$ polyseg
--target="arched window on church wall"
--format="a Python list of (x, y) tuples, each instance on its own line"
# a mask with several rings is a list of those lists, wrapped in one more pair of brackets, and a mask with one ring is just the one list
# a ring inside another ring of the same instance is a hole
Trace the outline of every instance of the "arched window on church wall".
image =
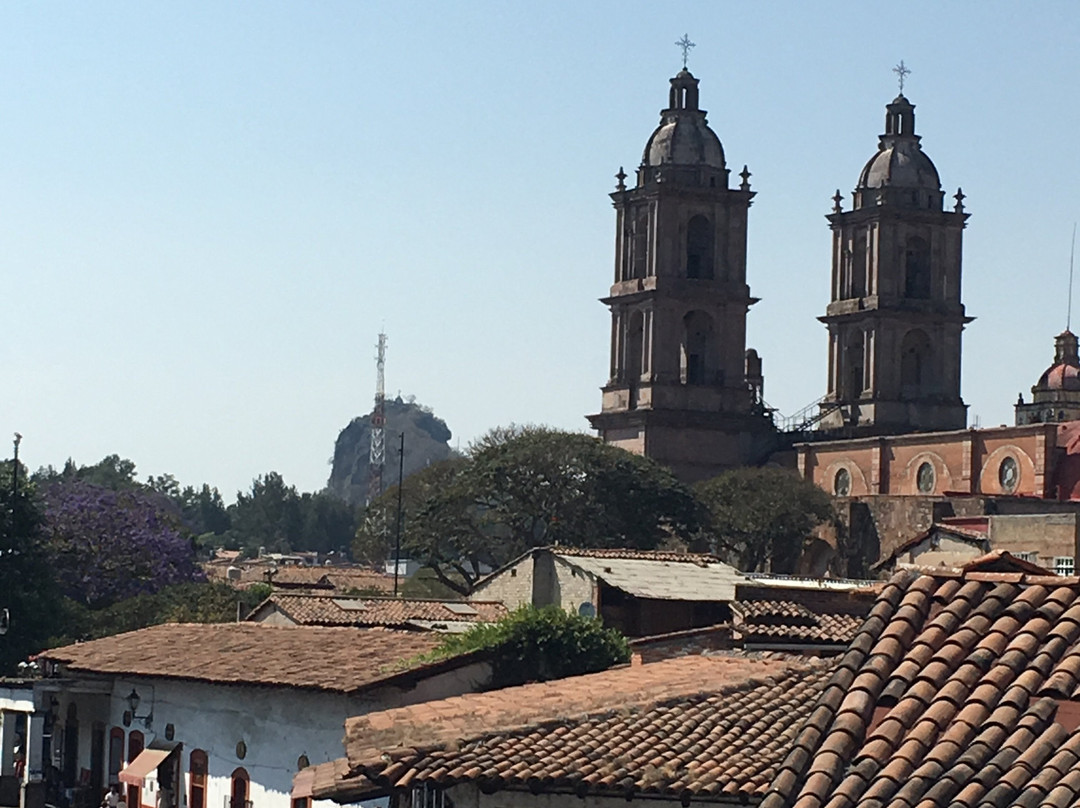
[(647, 274), (648, 263), (649, 223), (648, 211), (638, 211), (633, 223), (632, 252), (632, 278), (645, 278)]
[(687, 227), (686, 250), (686, 278), (712, 279), (714, 274), (714, 248), (713, 229), (711, 223), (705, 216), (695, 215), (689, 221)]
[(642, 312), (633, 312), (629, 318), (626, 339), (626, 352), (625, 379), (632, 384), (639, 382), (643, 371), (644, 318)]
[(843, 356), (842, 399), (847, 400), (855, 400), (860, 398), (865, 387), (864, 376), (864, 333), (859, 329), (847, 335), (843, 347)]
[(932, 349), (930, 341), (925, 332), (919, 329), (913, 329), (904, 336), (901, 347), (900, 367), (901, 397), (906, 398), (918, 398), (930, 392), (931, 369), (930, 365)]
[(851, 255), (850, 298), (860, 298), (866, 296), (867, 256), (867, 239), (865, 231), (861, 230), (855, 234), (853, 250)]
[(928, 299), (931, 295), (931, 273), (930, 250), (927, 241), (914, 235), (907, 240), (905, 248), (905, 278), (904, 293), (905, 297), (915, 299)]
[(683, 322), (683, 333), (681, 357), (681, 369), (682, 381), (687, 384), (709, 384), (719, 381), (719, 373), (715, 365), (714, 348), (714, 331), (712, 318), (703, 311), (693, 311), (685, 316)]

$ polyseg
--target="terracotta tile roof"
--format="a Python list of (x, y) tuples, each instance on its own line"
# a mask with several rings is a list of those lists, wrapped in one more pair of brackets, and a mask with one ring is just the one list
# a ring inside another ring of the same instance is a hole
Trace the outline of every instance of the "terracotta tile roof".
[(317, 799), (355, 792), (361, 775), (384, 791), (429, 783), (443, 787), (467, 781), (480, 782), (485, 789), (516, 787), (571, 789), (577, 793), (647, 794), (749, 797), (764, 792), (832, 670), (820, 660), (798, 662), (727, 657), (687, 657), (551, 682), (470, 695), (362, 716), (346, 721), (347, 772), (340, 767), (322, 772), (321, 783), (333, 774), (335, 786), (314, 791)]
[[(264, 560), (253, 559), (246, 561), (224, 561), (218, 560), (202, 563), (202, 569), (209, 578), (230, 583), (239, 588), (244, 588), (252, 584), (271, 582), (274, 588), (347, 592), (351, 590), (379, 590), (389, 593), (393, 586), (393, 576), (363, 567), (309, 566), (296, 565), (278, 566)], [(228, 578), (229, 568), (238, 569), (239, 579)]]
[(359, 691), (401, 676), (410, 676), (464, 663), (465, 657), (441, 663), (419, 663), (415, 658), (432, 650), (439, 642), (438, 636), (425, 632), (396, 631), (379, 628), (283, 627), (249, 623), (211, 624), (172, 624), (164, 624), (43, 652), (39, 658), (64, 664), (70, 671), (184, 679), (218, 683), (286, 686), (342, 692)]
[(989, 571), (976, 570), (932, 576), (905, 569), (890, 580), (835, 671), (762, 802), (760, 808), (845, 808), (881, 806), (976, 808), (980, 806), (1068, 806), (1080, 800), (1080, 578)]
[(297, 623), (302, 625), (353, 626), (403, 626), (413, 623), (470, 623), (495, 621), (510, 613), (502, 603), (493, 601), (452, 601), (371, 597), (354, 598), (325, 594), (278, 592), (269, 597), (253, 611), (249, 619), (257, 619), (275, 607)]
[(618, 548), (575, 548), (559, 546), (553, 546), (545, 548), (558, 555), (571, 557), (588, 558), (638, 560), (671, 562), (676, 563), (691, 563), (699, 565), (718, 563), (723, 563), (716, 555), (659, 550), (641, 550)]

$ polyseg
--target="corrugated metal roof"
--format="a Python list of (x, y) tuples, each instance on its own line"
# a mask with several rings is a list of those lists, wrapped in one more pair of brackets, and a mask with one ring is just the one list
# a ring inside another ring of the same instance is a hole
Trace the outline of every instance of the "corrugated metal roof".
[(579, 568), (602, 580), (609, 585), (641, 598), (689, 601), (730, 601), (735, 599), (735, 586), (746, 582), (746, 578), (733, 567), (718, 561), (692, 563), (664, 560), (652, 560), (608, 557), (564, 556), (556, 551), (556, 555), (566, 563)]

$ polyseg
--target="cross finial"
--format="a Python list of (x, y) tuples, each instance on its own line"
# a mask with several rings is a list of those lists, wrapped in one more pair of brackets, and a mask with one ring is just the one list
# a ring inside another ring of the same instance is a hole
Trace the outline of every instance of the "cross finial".
[(675, 43), (682, 51), (683, 69), (687, 69), (689, 51), (697, 45), (689, 40), (688, 34), (685, 34), (680, 40)]
[(900, 93), (902, 96), (904, 87), (906, 76), (910, 75), (912, 71), (906, 67), (902, 59), (899, 64), (892, 69), (892, 72), (897, 73)]
[(957, 192), (953, 197), (956, 201), (955, 212), (960, 213), (964, 213), (964, 209), (963, 200), (967, 197), (962, 193), (962, 188), (958, 188)]
[(749, 191), (751, 186), (750, 187), (749, 178), (753, 175), (749, 171), (747, 165), (744, 165), (742, 172), (739, 175), (742, 180), (740, 187), (741, 191)]

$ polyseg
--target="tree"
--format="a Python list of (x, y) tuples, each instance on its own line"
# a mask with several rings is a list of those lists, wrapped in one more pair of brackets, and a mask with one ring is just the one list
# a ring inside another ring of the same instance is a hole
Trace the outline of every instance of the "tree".
[(156, 592), (164, 586), (196, 580), (201, 575), (195, 564), (192, 544), (182, 531), (177, 514), (160, 495), (139, 489), (115, 490), (75, 479), (52, 483), (45, 492), (45, 548), (52, 563), (56, 579), (65, 595), (94, 609), (139, 594)]
[(12, 461), (3, 459), (0, 463), (0, 609), (7, 609), (7, 631), (0, 639), (0, 674), (14, 674), (17, 663), (47, 646), (48, 638), (55, 633), (60, 623), (59, 596), (43, 546), (42, 529), (44, 518), (34, 487), (27, 479), (25, 469), (19, 468), (18, 493), (13, 492)]
[(544, 681), (606, 670), (614, 665), (629, 662), (630, 649), (626, 639), (615, 629), (605, 628), (600, 621), (569, 613), (556, 606), (541, 607), (523, 606), (497, 622), (479, 624), (458, 635), (448, 634), (434, 654), (438, 656), (449, 656), (481, 650), (486, 652), (492, 666), (491, 687), (495, 689), (538, 681)]
[(812, 537), (812, 532), (818, 525), (837, 519), (831, 498), (822, 490), (793, 471), (774, 467), (734, 469), (697, 485), (694, 491), (710, 516), (708, 529), (716, 543), (717, 551), (740, 569), (746, 571), (769, 570), (780, 573), (793, 572), (806, 542)]
[[(444, 584), (466, 594), (487, 567), (498, 566), (531, 547), (558, 543), (570, 546), (652, 548), (672, 539), (688, 540), (698, 528), (699, 509), (690, 491), (663, 466), (583, 434), (563, 432), (543, 427), (512, 427), (494, 430), (471, 447), (467, 457), (436, 464), (406, 480), (403, 492), (404, 510), (403, 553), (431, 567)], [(395, 487), (368, 508), (355, 545), (357, 555), (370, 558), (373, 546), (387, 552), (392, 541), (397, 492)], [(381, 514), (388, 514), (385, 532), (379, 527)]]
[(303, 521), (300, 504), (300, 497), (295, 487), (287, 484), (279, 473), (272, 471), (253, 480), (250, 493), (238, 492), (236, 503), (228, 508), (233, 530), (242, 546), (252, 551), (260, 547), (272, 552), (288, 552), (295, 549), (302, 533)]

